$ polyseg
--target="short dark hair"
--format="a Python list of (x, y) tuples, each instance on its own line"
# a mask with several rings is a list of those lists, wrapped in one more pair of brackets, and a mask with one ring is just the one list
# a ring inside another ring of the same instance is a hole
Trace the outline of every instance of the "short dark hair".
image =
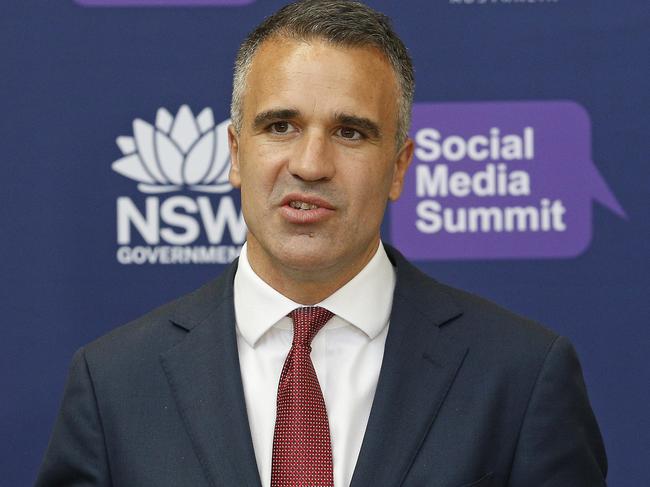
[(398, 149), (405, 142), (409, 130), (414, 90), (414, 75), (412, 61), (404, 44), (393, 30), (388, 17), (359, 2), (347, 0), (303, 0), (285, 6), (266, 19), (251, 32), (241, 45), (238, 51), (235, 63), (231, 109), (231, 118), (236, 131), (240, 131), (242, 124), (242, 107), (246, 81), (255, 54), (260, 45), (266, 40), (275, 36), (304, 40), (321, 39), (334, 45), (349, 47), (375, 47), (386, 56), (395, 73), (400, 91), (398, 102), (397, 141)]

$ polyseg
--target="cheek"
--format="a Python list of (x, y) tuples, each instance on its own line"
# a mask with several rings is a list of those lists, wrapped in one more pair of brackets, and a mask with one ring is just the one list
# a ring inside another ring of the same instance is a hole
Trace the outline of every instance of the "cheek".
[(240, 165), (240, 169), (242, 182), (242, 191), (248, 191), (250, 196), (254, 198), (260, 196), (260, 192), (267, 193), (272, 189), (282, 163), (278, 159), (278, 155), (264, 147), (256, 147), (242, 154)]
[[(393, 176), (393, 172), (388, 161), (382, 160), (378, 157), (373, 158), (365, 158), (362, 160), (356, 161), (348, 166), (347, 185), (353, 197), (359, 196), (359, 199), (375, 202), (386, 200), (392, 183)], [(357, 168), (353, 172), (351, 168)]]
[(356, 181), (354, 185), (348, 185), (347, 192), (352, 211), (350, 216), (360, 223), (374, 225), (382, 219), (386, 207), (387, 197), (386, 181), (385, 178), (379, 178), (375, 175), (369, 174), (364, 178)]

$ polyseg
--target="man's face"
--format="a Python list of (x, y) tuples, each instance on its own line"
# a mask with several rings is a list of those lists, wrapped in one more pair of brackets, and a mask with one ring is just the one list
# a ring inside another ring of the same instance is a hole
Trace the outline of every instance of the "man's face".
[(387, 200), (397, 198), (401, 192), (404, 174), (412, 155), (412, 141), (407, 141), (403, 148), (396, 148), (398, 86), (394, 72), (382, 54), (374, 48), (352, 48), (336, 47), (318, 40), (308, 42), (276, 38), (267, 41), (258, 49), (248, 76), (244, 98), (242, 127), (239, 134), (230, 128), (232, 163), (230, 179), (233, 186), (241, 188), (243, 213), (248, 227), (248, 256), (253, 267), (266, 281), (307, 276), (314, 280), (340, 279), (346, 273), (353, 277), (372, 256), (378, 244), (380, 226)]

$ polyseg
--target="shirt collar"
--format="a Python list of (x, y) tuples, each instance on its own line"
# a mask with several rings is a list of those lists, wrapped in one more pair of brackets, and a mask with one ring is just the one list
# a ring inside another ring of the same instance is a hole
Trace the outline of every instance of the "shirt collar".
[[(360, 329), (371, 339), (375, 338), (388, 323), (395, 283), (395, 272), (380, 241), (377, 251), (364, 268), (351, 280), (317, 305), (327, 309), (346, 322)], [(238, 330), (249, 345), (253, 348), (258, 340), (272, 327), (280, 322), (294, 309), (303, 305), (295, 302), (275, 290), (258, 276), (251, 267), (247, 257), (247, 247), (245, 243), (242, 248), (234, 281), (234, 305)]]

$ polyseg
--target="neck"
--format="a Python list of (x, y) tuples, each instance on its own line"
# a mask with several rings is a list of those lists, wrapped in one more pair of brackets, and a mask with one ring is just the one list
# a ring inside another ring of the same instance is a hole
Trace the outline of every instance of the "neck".
[(379, 245), (379, 237), (378, 239), (361, 254), (352, 259), (345, 259), (345, 265), (338, 261), (335, 265), (329, 266), (303, 268), (298, 266), (294, 267), (277, 262), (273, 259), (265, 259), (255, 244), (249, 240), (247, 247), (247, 255), (250, 266), (259, 277), (278, 292), (297, 303), (305, 305), (313, 305), (319, 303), (342, 287), (353, 278), (365, 267), (375, 254)]

